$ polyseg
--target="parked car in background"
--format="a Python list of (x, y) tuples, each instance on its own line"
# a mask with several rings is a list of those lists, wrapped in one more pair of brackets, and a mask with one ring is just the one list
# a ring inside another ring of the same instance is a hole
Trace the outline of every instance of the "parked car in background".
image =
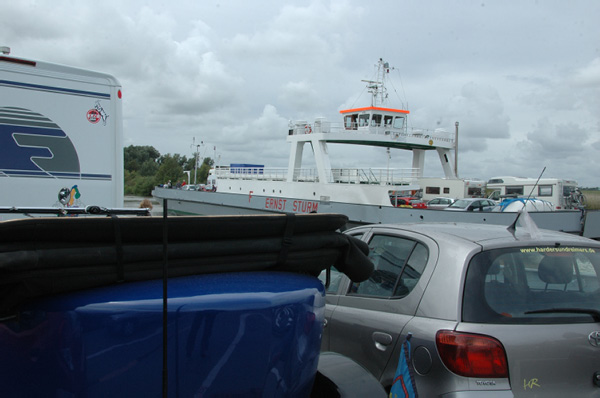
[(420, 199), (415, 197), (399, 197), (391, 196), (390, 199), (394, 207), (418, 208), (427, 208), (426, 204)]
[(427, 204), (421, 199), (415, 198), (411, 200), (410, 203), (413, 208), (421, 209), (425, 209), (427, 208)]
[(418, 223), (420, 224), (370, 225), (351, 229), (345, 232), (368, 242), (375, 269), (370, 278), (364, 282), (352, 283), (344, 274), (332, 272), (327, 290), (324, 329), (321, 350), (339, 352), (362, 364), (389, 390), (393, 382), (403, 342), (408, 334), (412, 334), (410, 354), (418, 393), (424, 397), (532, 397), (597, 396), (600, 392), (600, 242), (573, 235), (543, 230), (527, 231), (518, 225), (514, 231), (504, 226), (482, 224)]
[(184, 190), (187, 190), (194, 191), (198, 190), (198, 187), (196, 185), (190, 184), (186, 184), (180, 189)]
[(497, 204), (491, 200), (487, 199), (475, 198), (467, 198), (463, 199), (459, 199), (457, 200), (443, 210), (456, 211), (491, 211)]
[(435, 198), (430, 200), (427, 204), (427, 208), (432, 209), (442, 209), (447, 207), (456, 201), (456, 199), (445, 197), (438, 197), (440, 198)]

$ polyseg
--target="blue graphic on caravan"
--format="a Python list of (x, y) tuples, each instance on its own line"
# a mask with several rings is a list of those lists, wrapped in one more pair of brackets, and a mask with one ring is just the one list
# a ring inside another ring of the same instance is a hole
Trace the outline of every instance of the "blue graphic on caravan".
[(103, 174), (85, 174), (81, 172), (78, 154), (72, 142), (67, 135), (56, 123), (42, 115), (23, 108), (11, 107), (0, 107), (0, 174), (11, 177), (41, 177), (54, 178), (101, 179), (110, 180), (111, 176)]

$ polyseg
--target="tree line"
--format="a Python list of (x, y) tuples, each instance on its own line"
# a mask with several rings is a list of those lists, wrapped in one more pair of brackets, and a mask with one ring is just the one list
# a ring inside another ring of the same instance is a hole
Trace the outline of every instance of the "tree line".
[(214, 165), (214, 161), (209, 157), (202, 159), (202, 163), (195, 169), (196, 153), (190, 158), (176, 154), (172, 154), (161, 155), (160, 152), (151, 146), (135, 146), (131, 145), (124, 148), (124, 195), (150, 196), (154, 187), (171, 181), (174, 186), (178, 182), (194, 183), (194, 176), (197, 184), (202, 184), (206, 183), (210, 168)]

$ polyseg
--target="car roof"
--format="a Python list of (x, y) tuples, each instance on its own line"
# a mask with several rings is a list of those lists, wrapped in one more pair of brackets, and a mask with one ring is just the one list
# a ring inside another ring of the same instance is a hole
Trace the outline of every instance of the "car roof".
[(376, 230), (380, 229), (395, 230), (415, 233), (430, 237), (435, 240), (452, 240), (472, 243), (486, 248), (508, 246), (520, 246), (536, 244), (553, 245), (557, 243), (600, 247), (600, 242), (574, 235), (556, 231), (538, 229), (531, 231), (517, 224), (514, 234), (510, 231), (507, 226), (475, 223), (424, 223), (409, 224), (381, 224), (359, 227), (358, 228), (370, 227)]
[(471, 202), (483, 200), (489, 200), (486, 198), (464, 198), (460, 199), (457, 199), (458, 202), (459, 200)]

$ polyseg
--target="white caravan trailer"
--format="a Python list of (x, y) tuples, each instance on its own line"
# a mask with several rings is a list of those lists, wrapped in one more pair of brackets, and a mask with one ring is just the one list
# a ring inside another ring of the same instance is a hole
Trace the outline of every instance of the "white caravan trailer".
[(453, 179), (429, 177), (423, 177), (416, 179), (422, 191), (422, 198), (425, 202), (438, 197), (447, 197), (455, 199), (484, 197), (486, 184), (484, 180), (468, 179)]
[(9, 56), (9, 48), (0, 47), (0, 186), (0, 206), (19, 207), (83, 207), (89, 205), (115, 208), (123, 206), (123, 162), (121, 86), (115, 78), (107, 74), (60, 65)]
[(488, 198), (498, 201), (505, 197), (529, 197), (541, 199), (552, 203), (555, 210), (568, 209), (573, 209), (576, 205), (572, 192), (577, 191), (578, 185), (576, 181), (553, 178), (540, 178), (542, 179), (518, 177), (505, 176), (491, 178), (487, 183)]

